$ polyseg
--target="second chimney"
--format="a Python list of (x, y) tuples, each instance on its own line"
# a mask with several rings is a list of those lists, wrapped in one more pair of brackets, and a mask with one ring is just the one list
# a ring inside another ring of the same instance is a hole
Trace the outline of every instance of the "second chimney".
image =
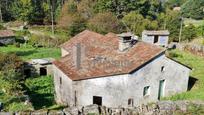
[(133, 34), (129, 32), (127, 33), (123, 33), (118, 35), (119, 39), (119, 51), (123, 52), (124, 51), (130, 48), (133, 44), (132, 45)]

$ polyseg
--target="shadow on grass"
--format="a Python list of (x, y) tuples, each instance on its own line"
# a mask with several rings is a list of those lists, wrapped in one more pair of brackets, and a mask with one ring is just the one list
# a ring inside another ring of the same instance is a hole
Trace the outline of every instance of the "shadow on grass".
[[(33, 91), (31, 91), (28, 87), (27, 88), (25, 84), (24, 86), (24, 90), (26, 90), (26, 94), (29, 95), (31, 103), (32, 103), (34, 109), (36, 110), (40, 109), (47, 108), (55, 104), (54, 95), (54, 94), (50, 92), (51, 93), (40, 93)], [(42, 87), (36, 86), (38, 87), (36, 87), (33, 89), (31, 90), (36, 90), (40, 88), (44, 88)]]
[(35, 110), (42, 109), (43, 108), (47, 108), (55, 104), (54, 99), (54, 98), (53, 94), (48, 93), (44, 94), (46, 93), (42, 94), (40, 94), (36, 92), (31, 92), (29, 93), (33, 93), (29, 95), (33, 106)]
[(190, 91), (198, 80), (198, 79), (195, 78), (191, 76), (189, 78), (188, 87), (188, 91)]
[(35, 50), (31, 50), (29, 51), (20, 51), (14, 52), (16, 55), (21, 56), (27, 56), (31, 55), (35, 53), (37, 53), (39, 52)]

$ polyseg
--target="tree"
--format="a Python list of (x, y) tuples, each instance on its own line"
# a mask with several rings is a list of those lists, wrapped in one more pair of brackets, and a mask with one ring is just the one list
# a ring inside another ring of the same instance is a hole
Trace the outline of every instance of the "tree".
[(95, 11), (98, 12), (110, 11), (116, 14), (117, 15), (125, 15), (132, 11), (137, 11), (145, 17), (149, 16), (150, 18), (155, 19), (157, 14), (163, 10), (161, 3), (159, 0), (99, 0), (95, 7)]
[(142, 15), (137, 12), (131, 12), (125, 16), (124, 17), (123, 19), (122, 19), (125, 24), (130, 28), (133, 33), (134, 31), (134, 34), (141, 36), (143, 30), (147, 29), (148, 30), (157, 30), (158, 28), (158, 22), (156, 20), (154, 21), (149, 20), (144, 18)]
[(190, 41), (194, 39), (196, 36), (197, 38), (197, 32), (196, 27), (192, 24), (189, 25), (184, 27), (182, 36), (181, 40), (184, 41)]
[(86, 20), (84, 20), (84, 19), (81, 15), (77, 14), (75, 15), (73, 15), (72, 18), (73, 20), (72, 21), (68, 26), (68, 34), (69, 36), (73, 36), (81, 32), (86, 29)]
[(0, 88), (5, 90), (7, 95), (17, 95), (22, 94), (22, 90), (21, 83), (24, 78), (22, 74), (21, 75), (22, 66), (23, 68), (23, 63), (19, 57), (18, 57), (14, 54), (6, 54), (0, 53), (1, 57), (0, 55)]
[(105, 13), (100, 13), (96, 14), (93, 18), (88, 21), (88, 28), (91, 30), (101, 33), (105, 34), (106, 33), (111, 32), (118, 33), (120, 30), (120, 26), (119, 22), (116, 17), (117, 16), (114, 16), (111, 12), (107, 12)]
[(171, 8), (175, 7), (179, 7), (183, 5), (187, 0), (169, 0), (164, 4), (168, 7)]
[(33, 10), (33, 9), (32, 5), (31, 0), (20, 0), (18, 1), (13, 3), (12, 12), (13, 10), (14, 16), (15, 18), (21, 20), (26, 21), (30, 21), (32, 16)]
[(187, 2), (182, 5), (182, 10), (181, 8), (182, 14), (183, 16), (187, 18), (199, 19), (203, 19), (204, 17), (204, 0), (188, 0)]
[(181, 16), (179, 12), (170, 10), (168, 9), (166, 12), (166, 14), (160, 14), (160, 16), (158, 16), (158, 20), (160, 29), (166, 29), (170, 31), (170, 42), (173, 41), (174, 41), (178, 42), (179, 40), (179, 32), (181, 21)]

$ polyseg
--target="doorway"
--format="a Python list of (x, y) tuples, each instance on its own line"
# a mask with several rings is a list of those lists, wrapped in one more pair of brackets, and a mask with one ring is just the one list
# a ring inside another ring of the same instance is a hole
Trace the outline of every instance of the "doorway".
[(46, 76), (47, 74), (47, 68), (45, 67), (41, 67), (40, 70), (40, 76)]
[(165, 89), (164, 86), (165, 88), (165, 80), (160, 80), (159, 85), (158, 99), (159, 100), (162, 98), (160, 97), (164, 97), (164, 93)]
[(154, 37), (154, 43), (158, 43), (159, 39), (159, 37), (160, 36), (156, 35)]
[(25, 69), (24, 72), (24, 74), (26, 78), (31, 77), (31, 69)]
[(93, 104), (98, 104), (96, 105), (102, 106), (102, 97), (98, 96), (93, 96)]

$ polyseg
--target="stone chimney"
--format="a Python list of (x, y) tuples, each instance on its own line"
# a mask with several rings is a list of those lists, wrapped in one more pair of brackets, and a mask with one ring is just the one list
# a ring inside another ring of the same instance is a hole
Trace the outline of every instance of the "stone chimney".
[(133, 41), (135, 41), (134, 36), (132, 33), (128, 32), (129, 33), (123, 33), (118, 35), (119, 39), (119, 51), (123, 52), (124, 51), (130, 48), (130, 46), (131, 48), (133, 44), (134, 46)]

